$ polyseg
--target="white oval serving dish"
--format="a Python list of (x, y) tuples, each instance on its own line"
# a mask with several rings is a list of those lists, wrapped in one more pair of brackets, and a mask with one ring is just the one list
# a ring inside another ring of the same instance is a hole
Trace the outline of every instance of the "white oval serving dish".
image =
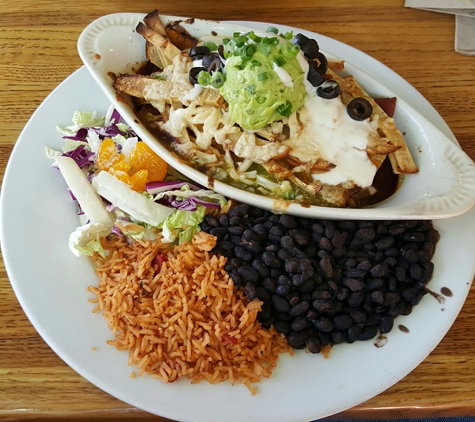
[[(303, 217), (337, 219), (437, 219), (454, 217), (467, 211), (475, 204), (475, 164), (447, 135), (411, 106), (402, 98), (377, 80), (358, 68), (358, 63), (345, 60), (345, 73), (354, 75), (356, 79), (369, 94), (375, 97), (397, 97), (396, 123), (404, 135), (409, 149), (419, 170), (418, 174), (406, 175), (403, 182), (394, 195), (381, 203), (361, 209), (335, 208), (303, 205), (275, 199), (252, 193), (230, 186), (217, 180), (210, 181), (208, 176), (185, 163), (169, 150), (138, 120), (132, 107), (119, 98), (112, 85), (111, 75), (131, 73), (146, 61), (145, 52), (145, 41), (142, 36), (135, 32), (135, 28), (145, 15), (134, 13), (119, 13), (102, 17), (90, 24), (82, 33), (78, 41), (78, 50), (81, 58), (95, 80), (126, 121), (144, 141), (172, 166), (193, 180), (231, 198), (277, 212), (285, 212)], [(250, 31), (249, 27), (227, 22), (220, 22), (195, 19), (185, 22), (186, 18), (162, 16), (163, 20), (183, 20), (182, 25), (194, 36), (198, 38), (210, 34), (212, 30), (220, 35), (229, 36), (238, 31)], [(295, 30), (317, 40), (327, 57), (346, 59), (345, 57), (336, 57), (325, 49), (326, 37), (303, 30)], [(406, 81), (402, 82), (413, 89)]]

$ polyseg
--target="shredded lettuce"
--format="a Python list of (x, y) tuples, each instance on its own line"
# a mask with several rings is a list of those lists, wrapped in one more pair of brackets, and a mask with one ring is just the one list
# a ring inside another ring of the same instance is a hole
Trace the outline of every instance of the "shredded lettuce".
[(105, 120), (105, 116), (97, 116), (97, 111), (90, 112), (76, 111), (72, 117), (73, 125), (63, 127), (57, 126), (57, 130), (65, 135), (70, 136), (76, 135), (77, 131), (82, 128), (96, 127), (100, 127), (104, 126)]
[(204, 219), (206, 211), (206, 207), (198, 205), (196, 211), (191, 211), (177, 210), (164, 220), (158, 227), (162, 229), (163, 239), (163, 243), (173, 243), (178, 237), (179, 243), (191, 240), (194, 235), (200, 231), (200, 227), (199, 225)]
[(103, 257), (107, 256), (108, 252), (104, 250), (99, 240), (91, 240), (84, 246), (76, 245), (74, 246), (77, 251), (82, 255), (87, 256), (91, 256), (96, 252), (102, 257)]

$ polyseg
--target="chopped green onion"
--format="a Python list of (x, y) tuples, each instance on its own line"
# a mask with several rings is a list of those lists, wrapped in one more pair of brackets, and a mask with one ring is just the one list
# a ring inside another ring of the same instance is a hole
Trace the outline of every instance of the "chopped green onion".
[(259, 61), (254, 59), (255, 60), (251, 60), (250, 63), (251, 65), (256, 66), (260, 66), (263, 64)]
[(268, 72), (264, 72), (259, 74), (258, 75), (258, 80), (261, 81), (267, 80), (269, 77)]
[(298, 45), (294, 44), (289, 41), (287, 41), (281, 46), (281, 51), (283, 55), (284, 56), (290, 59), (291, 59), (297, 56), (298, 52), (300, 51), (300, 47)]
[(231, 40), (227, 38), (224, 38), (222, 41), (223, 45), (227, 45)]
[(211, 52), (216, 51), (218, 48), (217, 44), (211, 41), (205, 41), (201, 44), (209, 48)]
[(276, 109), (278, 113), (284, 117), (289, 117), (292, 112), (292, 105), (288, 99), (286, 103), (281, 105)]
[(281, 56), (277, 56), (274, 60), (275, 64), (279, 67), (282, 67), (285, 63), (286, 65), (286, 60)]
[(154, 79), (156, 79), (164, 81), (166, 80), (166, 77), (164, 75), (160, 74), (155, 74), (151, 77)]
[(209, 73), (205, 71), (200, 71), (197, 78), (198, 83), (203, 86), (207, 86), (211, 83), (210, 82), (211, 77)]
[(263, 104), (267, 102), (267, 98), (262, 96), (261, 96), (256, 99), (257, 103), (262, 105)]
[(269, 26), (266, 30), (266, 32), (271, 33), (278, 34), (278, 32), (279, 32), (277, 28), (272, 26)]
[(286, 191), (285, 192), (285, 199), (290, 200), (294, 200), (296, 197), (296, 195), (294, 191), (292, 190), (288, 190)]
[(249, 86), (245, 86), (244, 89), (250, 93), (248, 94), (255, 95), (256, 91), (255, 85), (247, 85)]
[(263, 38), (257, 35), (252, 31), (249, 34), (249, 38), (253, 41), (257, 43), (261, 41), (262, 39)]
[(219, 88), (223, 85), (224, 81), (224, 75), (219, 71), (215, 71), (211, 76), (209, 83), (209, 84), (215, 88)]

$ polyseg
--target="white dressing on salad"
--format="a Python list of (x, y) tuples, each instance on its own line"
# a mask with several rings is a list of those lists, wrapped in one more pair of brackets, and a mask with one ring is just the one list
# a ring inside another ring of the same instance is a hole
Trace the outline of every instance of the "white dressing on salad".
[(92, 224), (93, 223), (89, 223), (78, 227), (69, 235), (68, 245), (73, 254), (78, 257), (84, 254), (84, 250), (90, 242), (96, 241), (99, 237), (103, 237), (108, 236), (111, 232), (112, 225), (106, 225), (98, 223)]
[(112, 175), (102, 170), (99, 174), (92, 179), (92, 186), (98, 194), (128, 214), (137, 221), (143, 222), (152, 226), (157, 226), (162, 223), (165, 219), (175, 211), (175, 209), (154, 202), (142, 194), (134, 191), (126, 184), (117, 179)]

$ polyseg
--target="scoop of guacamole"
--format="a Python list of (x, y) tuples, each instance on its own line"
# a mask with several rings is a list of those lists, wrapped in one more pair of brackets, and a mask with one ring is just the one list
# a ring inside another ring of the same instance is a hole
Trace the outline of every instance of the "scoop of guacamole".
[[(257, 130), (275, 121), (281, 120), (292, 112), (300, 108), (304, 103), (306, 95), (306, 90), (304, 82), (304, 73), (296, 57), (282, 57), (279, 46), (272, 46), (264, 53), (256, 50), (250, 60), (244, 60), (238, 56), (232, 56), (227, 59), (225, 69), (225, 80), (223, 86), (219, 89), (229, 106), (229, 116), (242, 127), (249, 130)], [(290, 76), (291, 80), (284, 81), (286, 76)]]

